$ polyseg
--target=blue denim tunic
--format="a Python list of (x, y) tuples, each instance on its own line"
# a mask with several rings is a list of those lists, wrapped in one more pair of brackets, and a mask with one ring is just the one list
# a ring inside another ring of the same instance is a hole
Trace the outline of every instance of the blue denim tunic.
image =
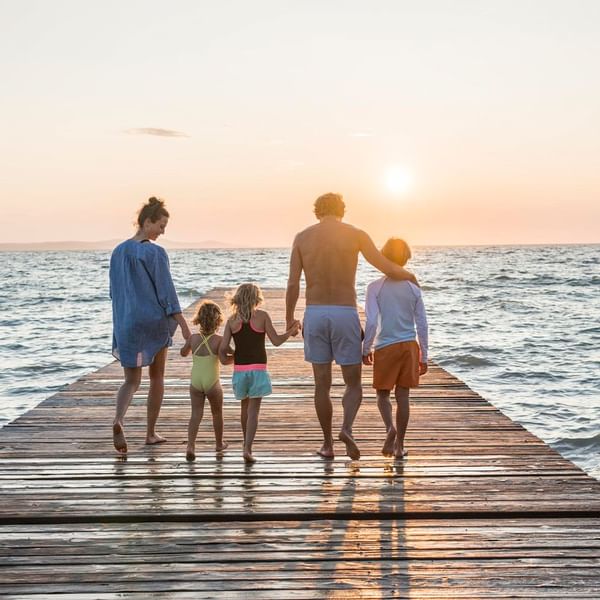
[(180, 306), (170, 272), (168, 256), (163, 248), (147, 241), (141, 242), (129, 239), (121, 243), (113, 250), (110, 263), (110, 296), (112, 300), (113, 318), (113, 336), (112, 353), (121, 363), (123, 367), (142, 367), (152, 363), (156, 354), (164, 347), (172, 345), (172, 337), (178, 325), (172, 315), (181, 312)]

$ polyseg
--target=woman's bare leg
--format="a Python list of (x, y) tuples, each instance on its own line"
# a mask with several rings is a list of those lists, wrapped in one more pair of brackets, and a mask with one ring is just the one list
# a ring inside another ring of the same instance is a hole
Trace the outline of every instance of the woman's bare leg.
[(150, 382), (147, 403), (147, 425), (146, 444), (157, 444), (167, 440), (158, 434), (155, 429), (159, 415), (163, 400), (164, 392), (164, 375), (167, 357), (168, 348), (166, 347), (157, 352), (153, 362), (149, 367), (149, 376)]
[(404, 447), (404, 441), (410, 414), (409, 395), (410, 389), (404, 387), (396, 386), (395, 391), (395, 395), (397, 403), (396, 424), (397, 434), (395, 448), (395, 454), (396, 458), (401, 458), (407, 453)]
[(186, 453), (186, 460), (191, 461), (195, 461), (195, 444), (198, 432), (199, 426), (203, 417), (205, 401), (205, 394), (191, 386), (190, 387), (191, 414), (188, 426), (188, 441)]
[(386, 429), (386, 436), (384, 444), (382, 448), (382, 454), (385, 456), (393, 456), (396, 437), (396, 429), (394, 426), (392, 410), (392, 406), (390, 400), (390, 390), (377, 390), (377, 405)]
[(256, 462), (252, 454), (252, 447), (257, 429), (259, 414), (261, 403), (261, 398), (248, 398), (247, 418), (243, 454), (245, 462), (250, 463)]
[(142, 368), (138, 367), (132, 368), (124, 367), (124, 381), (117, 394), (115, 417), (113, 423), (113, 441), (115, 448), (118, 452), (127, 453), (127, 444), (123, 429), (123, 425), (125, 416), (133, 396), (138, 389), (141, 381)]
[(223, 418), (223, 391), (219, 381), (207, 392), (207, 397), (209, 401), (212, 415), (213, 428), (215, 436), (215, 450), (219, 452), (223, 451), (229, 444), (223, 440), (223, 431), (224, 427)]

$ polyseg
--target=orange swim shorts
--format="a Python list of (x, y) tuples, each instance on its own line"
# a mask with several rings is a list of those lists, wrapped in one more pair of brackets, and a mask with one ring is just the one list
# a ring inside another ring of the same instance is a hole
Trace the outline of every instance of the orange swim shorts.
[(419, 386), (419, 368), (420, 350), (417, 342), (413, 340), (391, 344), (380, 349), (375, 350), (374, 354), (373, 377), (373, 388), (381, 390), (392, 390), (396, 386), (410, 388)]

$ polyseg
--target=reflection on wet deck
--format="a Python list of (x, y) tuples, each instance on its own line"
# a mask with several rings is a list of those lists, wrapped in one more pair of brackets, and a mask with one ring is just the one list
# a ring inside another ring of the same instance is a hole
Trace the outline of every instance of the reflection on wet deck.
[[(275, 393), (264, 401), (255, 449), (258, 462), (250, 467), (242, 463), (237, 404), (230, 394), (228, 371), (224, 371), (226, 434), (231, 446), (222, 456), (215, 455), (208, 417), (201, 426), (196, 463), (187, 463), (184, 458), (188, 405), (188, 361), (172, 352), (160, 425), (169, 442), (156, 448), (143, 446), (145, 406), (143, 388), (134, 401), (126, 424), (131, 453), (125, 461), (114, 455), (109, 427), (120, 370), (115, 363), (89, 374), (0, 431), (1, 531), (0, 595), (8, 597), (145, 598), (165, 595), (189, 598), (383, 598), (600, 597), (600, 485), (485, 401), (452, 375), (434, 366), (414, 395), (408, 438), (409, 459), (396, 463), (379, 455), (384, 435), (366, 373), (365, 398), (354, 430), (363, 455), (359, 462), (346, 459), (339, 444), (335, 461), (321, 461), (314, 452), (320, 444), (320, 432), (312, 406), (310, 370), (297, 344), (271, 351), (269, 358)], [(283, 315), (283, 291), (267, 291), (268, 309), (280, 323)], [(338, 376), (333, 387), (335, 423), (340, 423), (342, 386)], [(209, 295), (220, 301), (220, 290)]]

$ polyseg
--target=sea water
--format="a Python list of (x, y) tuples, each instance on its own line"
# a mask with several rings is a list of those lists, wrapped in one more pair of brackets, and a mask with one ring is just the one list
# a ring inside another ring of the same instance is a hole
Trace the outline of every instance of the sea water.
[[(430, 357), (510, 416), (594, 476), (600, 479), (600, 245), (570, 245), (562, 246), (417, 247), (408, 266), (416, 273), (422, 286), (430, 327)], [(64, 386), (111, 361), (111, 311), (108, 293), (109, 251), (88, 252), (28, 252), (0, 253), (0, 426), (6, 424)], [(171, 269), (182, 307), (215, 286), (233, 287), (243, 281), (254, 281), (266, 287), (285, 287), (290, 250), (285, 249), (171, 250)], [(358, 298), (362, 303), (367, 283), (379, 275), (361, 259), (357, 275)]]

